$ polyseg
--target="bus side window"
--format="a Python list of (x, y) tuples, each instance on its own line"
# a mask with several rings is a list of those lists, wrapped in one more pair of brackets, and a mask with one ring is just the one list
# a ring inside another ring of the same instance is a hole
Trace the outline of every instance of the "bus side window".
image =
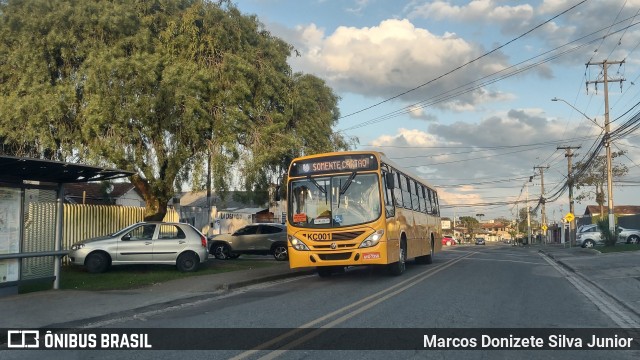
[(401, 177), (401, 182), (403, 201), (403, 207), (410, 210), (412, 209), (411, 201), (411, 197), (408, 177), (407, 177), (403, 175)]
[(434, 215), (438, 215), (439, 213), (439, 206), (437, 192), (434, 191), (433, 193), (434, 197), (434, 201), (435, 205), (434, 206), (433, 213)]
[(391, 217), (395, 216), (395, 207), (393, 201), (393, 194), (392, 190), (388, 188), (387, 183), (387, 172), (383, 172), (382, 174), (383, 186), (384, 201), (385, 207), (385, 211), (386, 217)]
[(431, 209), (430, 213), (435, 215), (436, 213), (437, 215), (437, 202), (436, 197), (435, 199), (436, 193), (431, 189), (429, 189), (430, 200), (431, 204)]
[(422, 205), (422, 199), (420, 198), (420, 194), (423, 192), (419, 190), (423, 189), (422, 188), (418, 182), (414, 182), (415, 187), (414, 188), (416, 192), (416, 202), (413, 207), (413, 210), (417, 211), (421, 211)]
[(421, 210), (421, 211), (425, 213), (428, 213), (427, 201), (427, 197), (425, 191), (425, 187), (423, 186), (422, 185), (419, 191), (420, 191)]
[(420, 211), (419, 199), (419, 195), (417, 191), (418, 187), (417, 188), (417, 184), (414, 180), (410, 180), (410, 187), (412, 195), (412, 202), (413, 210), (416, 211)]
[(433, 209), (434, 203), (432, 191), (431, 189), (427, 188), (428, 198), (428, 213), (431, 214), (433, 213)]
[(401, 185), (401, 180), (400, 173), (394, 173), (397, 174), (397, 186), (395, 186), (393, 190), (394, 192), (394, 197), (396, 206), (401, 207), (403, 207), (403, 201)]

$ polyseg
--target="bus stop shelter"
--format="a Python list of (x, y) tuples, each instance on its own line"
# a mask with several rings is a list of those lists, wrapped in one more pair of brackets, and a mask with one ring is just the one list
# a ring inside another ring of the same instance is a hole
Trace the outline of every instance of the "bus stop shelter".
[(19, 286), (27, 283), (52, 281), (54, 290), (59, 288), (61, 258), (69, 251), (62, 249), (64, 184), (108, 180), (131, 176), (133, 172), (55, 161), (7, 156), (0, 156), (0, 295), (17, 294)]

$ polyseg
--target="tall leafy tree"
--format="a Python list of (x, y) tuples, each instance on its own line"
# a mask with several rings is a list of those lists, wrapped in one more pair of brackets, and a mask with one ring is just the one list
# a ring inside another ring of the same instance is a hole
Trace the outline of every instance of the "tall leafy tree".
[(282, 183), (288, 166), (293, 158), (304, 155), (349, 149), (357, 140), (335, 132), (331, 129), (337, 122), (340, 115), (338, 107), (339, 98), (323, 80), (310, 74), (295, 73), (286, 83), (291, 87), (278, 98), (279, 108), (283, 110), (277, 121), (266, 117), (251, 119), (257, 128), (252, 137), (238, 140), (247, 150), (243, 170), (246, 189), (259, 196), (255, 201), (259, 203), (267, 200), (267, 188), (276, 181)]
[[(589, 163), (578, 162), (574, 164), (572, 173), (581, 173), (582, 175), (574, 179), (574, 184), (577, 190), (582, 192), (575, 197), (576, 201), (580, 202), (594, 199), (600, 208), (600, 215), (604, 214), (604, 204), (606, 201), (605, 189), (607, 181), (607, 176), (606, 155), (602, 155), (597, 157)], [(625, 151), (620, 151), (616, 152), (612, 152), (612, 172), (613, 180), (619, 179), (628, 173), (628, 169), (626, 165), (613, 162), (614, 159), (625, 154)]]
[(474, 239), (476, 233), (480, 230), (480, 223), (475, 217), (469, 216), (461, 216), (459, 219), (460, 221), (466, 229), (466, 233), (473, 241), (473, 237)]
[[(286, 61), (292, 47), (267, 32), (255, 16), (244, 15), (228, 1), (185, 0), (115, 1), (80, 0), (52, 1), (45, 0), (19, 1), (0, 1), (0, 139), (5, 153), (63, 160), (78, 160), (136, 171), (132, 181), (144, 196), (147, 206), (147, 219), (161, 219), (166, 212), (167, 203), (181, 184), (191, 182), (197, 187), (205, 183), (207, 158), (212, 160), (214, 189), (226, 189), (232, 177), (228, 167), (239, 159), (250, 159), (244, 173), (248, 184), (265, 187), (261, 171), (284, 161), (284, 154), (294, 153), (299, 144), (316, 141), (297, 138), (308, 134), (291, 132), (292, 98), (297, 81)], [(317, 135), (333, 139), (334, 148), (343, 148), (342, 138), (329, 131), (337, 118), (336, 98), (327, 87), (317, 87), (318, 98), (332, 100), (315, 108), (310, 116), (325, 121)]]

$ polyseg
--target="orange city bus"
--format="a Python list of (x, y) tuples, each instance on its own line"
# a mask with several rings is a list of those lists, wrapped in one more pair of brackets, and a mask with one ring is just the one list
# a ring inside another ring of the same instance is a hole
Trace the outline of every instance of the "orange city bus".
[(391, 162), (383, 153), (370, 151), (354, 151), (319, 154), (295, 158), (290, 165), (287, 183), (288, 214), (287, 229), (289, 262), (291, 268), (316, 267), (320, 276), (325, 277), (344, 270), (346, 266), (369, 265), (386, 265), (392, 274), (399, 275), (404, 272), (407, 259), (414, 258), (419, 263), (431, 263), (435, 252), (441, 251), (441, 227), (437, 192), (432, 186)]

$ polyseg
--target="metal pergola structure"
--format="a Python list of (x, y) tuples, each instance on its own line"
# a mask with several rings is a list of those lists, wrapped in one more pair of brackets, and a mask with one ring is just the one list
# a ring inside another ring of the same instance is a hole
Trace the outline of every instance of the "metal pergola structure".
[[(18, 217), (19, 228), (17, 232), (12, 230), (5, 224), (4, 229), (0, 226), (0, 232), (4, 230), (10, 232), (4, 238), (0, 238), (0, 248), (5, 250), (0, 255), (0, 262), (17, 258), (18, 266), (18, 280), (0, 281), (0, 290), (12, 287), (16, 289), (22, 282), (22, 265), (23, 259), (49, 257), (54, 257), (53, 289), (59, 289), (61, 258), (69, 252), (62, 249), (63, 219), (64, 183), (73, 183), (109, 180), (131, 176), (134, 172), (71, 163), (0, 155), (0, 190), (3, 190), (7, 198), (12, 197), (10, 201), (6, 202), (4, 212), (11, 212), (14, 217)], [(55, 205), (55, 230), (54, 249), (50, 251), (24, 251), (23, 243), (25, 231), (24, 211), (25, 197), (25, 190), (55, 191), (56, 196)], [(18, 246), (17, 253), (14, 246), (9, 245), (10, 237), (17, 238)], [(19, 196), (19, 209), (15, 209), (13, 205), (17, 202)], [(4, 240), (8, 244), (1, 244)], [(9, 214), (4, 216), (9, 218)]]

